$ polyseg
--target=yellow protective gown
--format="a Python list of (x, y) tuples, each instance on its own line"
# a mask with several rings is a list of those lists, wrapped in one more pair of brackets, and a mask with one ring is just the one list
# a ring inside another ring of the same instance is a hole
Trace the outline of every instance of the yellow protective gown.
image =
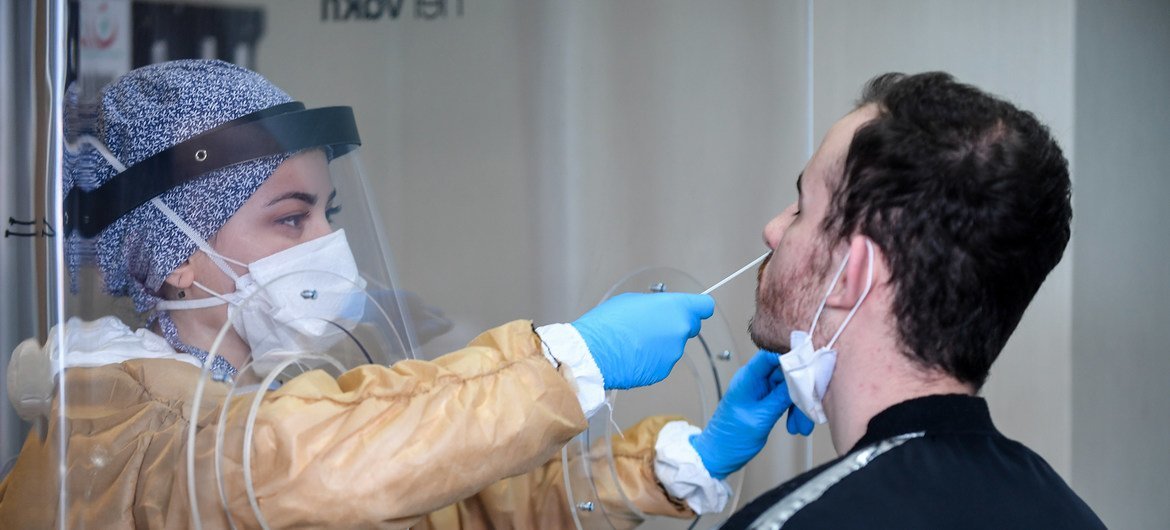
[[(567, 376), (548, 362), (530, 322), (516, 321), (485, 332), (466, 348), (432, 361), (402, 361), (390, 367), (371, 365), (355, 368), (335, 379), (320, 371), (304, 373), (265, 396), (257, 416), (251, 460), (252, 477), (259, 508), (273, 528), (571, 528), (561, 472), (559, 449), (587, 425)], [(97, 367), (67, 369), (64, 381), (68, 395), (67, 526), (94, 528), (188, 528), (192, 517), (185, 463), (193, 390), (200, 370), (191, 365), (168, 359), (141, 359)], [(46, 438), (31, 433), (12, 472), (0, 486), (0, 528), (56, 528), (59, 423), (53, 420)], [(644, 513), (684, 517), (693, 515), (683, 502), (670, 498), (654, 478), (652, 449), (659, 430), (670, 419), (654, 417), (643, 421), (613, 445), (619, 477), (625, 492)], [(215, 432), (227, 387), (208, 386), (196, 422), (196, 484), (200, 519), (205, 528), (226, 528), (229, 523), (220, 503), (215, 476)], [(228, 494), (228, 508), (237, 527), (259, 526), (245, 494)], [(227, 492), (243, 492), (242, 459), (228, 452), (221, 463)], [(599, 493), (607, 511), (633, 526), (639, 522), (613, 491)], [(244, 417), (251, 396), (230, 401), (228, 417)], [(240, 447), (240, 430), (230, 429), (224, 447)]]

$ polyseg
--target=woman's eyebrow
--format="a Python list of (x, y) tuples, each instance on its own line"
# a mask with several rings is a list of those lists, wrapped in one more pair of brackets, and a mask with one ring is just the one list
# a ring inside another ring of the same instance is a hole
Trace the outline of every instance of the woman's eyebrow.
[(266, 206), (271, 206), (286, 199), (295, 199), (306, 203), (311, 206), (315, 205), (318, 199), (317, 195), (299, 191), (293, 191), (282, 194), (270, 201)]

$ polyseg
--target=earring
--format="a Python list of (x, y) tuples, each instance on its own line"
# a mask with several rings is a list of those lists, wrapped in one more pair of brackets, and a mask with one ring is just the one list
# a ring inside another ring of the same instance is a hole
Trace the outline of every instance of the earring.
[(177, 295), (179, 299), (184, 299), (186, 296), (185, 290), (180, 290)]

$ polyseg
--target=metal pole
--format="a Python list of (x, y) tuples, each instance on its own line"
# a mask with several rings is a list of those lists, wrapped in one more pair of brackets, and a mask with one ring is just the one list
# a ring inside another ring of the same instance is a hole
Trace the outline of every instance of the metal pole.
[[(4, 236), (0, 240), (0, 292), (5, 293), (0, 299), (0, 372), (6, 373), (11, 352), (21, 340), (38, 336), (41, 312), (34, 280), (37, 274), (36, 250), (45, 228), (37, 215), (34, 162), (36, 151), (36, 100), (34, 95), (36, 4), (25, 1), (0, 0), (0, 33), (6, 37), (0, 40), (0, 215)], [(19, 452), (30, 426), (21, 421), (8, 401), (6, 378), (0, 378), (0, 455), (0, 475), (7, 473), (7, 466)]]

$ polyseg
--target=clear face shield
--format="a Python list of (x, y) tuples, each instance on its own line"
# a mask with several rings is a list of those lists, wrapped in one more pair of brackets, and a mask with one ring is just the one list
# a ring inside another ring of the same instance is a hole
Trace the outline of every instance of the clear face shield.
[[(261, 404), (303, 373), (319, 372), (333, 379), (362, 364), (388, 365), (414, 356), (417, 346), (412, 314), (422, 314), (419, 299), (396, 282), (390, 248), (358, 155), (359, 140), (353, 114), (348, 107), (308, 109), (296, 102), (273, 106), (214, 127), (126, 167), (97, 134), (66, 137), (68, 152), (99, 154), (117, 173), (97, 186), (87, 186), (86, 164), (73, 164), (73, 183), (58, 202), (65, 235), (53, 258), (61, 286), (54, 299), (58, 317), (47, 344), (22, 344), (8, 375), (27, 380), (13, 395), (41, 430), (34, 449), (44, 469), (15, 471), (53, 478), (60, 495), (56, 517), (70, 527), (103, 527), (116, 522), (99, 517), (102, 495), (111, 475), (138, 465), (169, 470), (156, 476), (174, 476), (174, 483), (149, 485), (170, 490), (174, 501), (189, 504), (183, 525), (217, 521), (246, 526), (267, 525), (255, 475), (275, 463), (253, 461), (272, 447), (273, 439), (257, 439), (254, 431)], [(138, 276), (137, 314), (124, 296), (106, 294), (119, 285), (105, 245), (121, 245), (131, 266), (185, 246), (196, 249), (156, 285)], [(238, 193), (239, 170), (261, 160), (275, 168), (243, 196)], [(138, 247), (134, 235), (164, 228), (179, 236), (153, 248), (149, 237)], [(240, 203), (219, 228), (208, 233), (205, 218), (235, 200)], [(146, 453), (140, 439), (172, 437), (168, 451)], [(152, 309), (142, 312), (143, 300), (158, 299)]]
[[(201, 512), (225, 513), (234, 524), (268, 526), (270, 520), (262, 503), (257, 473), (273, 464), (252, 461), (271, 441), (257, 440), (255, 429), (262, 401), (276, 394), (284, 384), (306, 372), (321, 371), (335, 379), (353, 367), (369, 364), (389, 365), (414, 356), (416, 341), (411, 311), (417, 313), (418, 298), (399, 287), (391, 270), (390, 250), (384, 241), (357, 153), (352, 151), (339, 157), (318, 150), (301, 152), (287, 159), (266, 184), (277, 189), (258, 189), (258, 203), (291, 206), (293, 216), (307, 209), (306, 227), (315, 212), (329, 224), (318, 236), (246, 264), (247, 275), (232, 278), (237, 289), (227, 308), (228, 318), (219, 329), (209, 353), (212, 357), (233, 357), (227, 338), (238, 335), (250, 348), (249, 354), (233, 376), (225, 377), (213, 369), (214, 362), (205, 363), (193, 401), (196, 413), (216, 413), (213, 467), (209, 468), (194, 452), (186, 454), (191, 505)], [(277, 212), (258, 222), (296, 222)], [(201, 442), (188, 431), (189, 447), (199, 447)], [(235, 521), (231, 514), (243, 513), (245, 521)], [(264, 247), (264, 242), (253, 239), (246, 244)], [(238, 272), (244, 262), (228, 263)]]

